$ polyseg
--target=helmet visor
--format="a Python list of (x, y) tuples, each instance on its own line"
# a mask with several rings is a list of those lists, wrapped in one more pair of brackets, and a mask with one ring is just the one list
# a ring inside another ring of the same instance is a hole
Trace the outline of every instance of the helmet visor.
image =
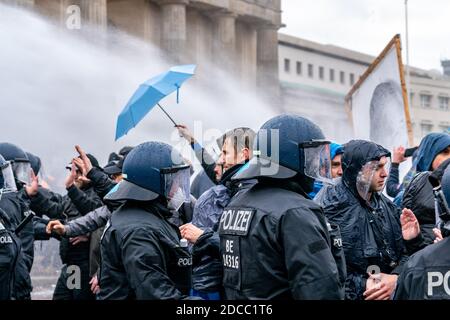
[(186, 202), (190, 202), (190, 167), (189, 165), (183, 166), (171, 168), (161, 169), (163, 187), (164, 195), (168, 201), (170, 209), (177, 210), (181, 207), (182, 204)]
[(3, 183), (4, 184), (0, 185), (0, 189), (2, 189), (5, 191), (13, 191), (13, 192), (17, 191), (16, 182), (15, 184), (14, 174), (10, 162), (6, 162), (6, 163), (7, 164), (2, 167), (1, 166), (1, 171), (3, 179)]
[(332, 183), (331, 164), (330, 145), (330, 141), (312, 141), (299, 145), (303, 149), (304, 159), (304, 174), (309, 177), (315, 180), (320, 181), (327, 183)]
[(14, 162), (12, 166), (14, 174), (17, 180), (27, 185), (31, 183), (31, 176), (32, 170), (31, 166), (29, 162), (19, 161), (21, 162)]

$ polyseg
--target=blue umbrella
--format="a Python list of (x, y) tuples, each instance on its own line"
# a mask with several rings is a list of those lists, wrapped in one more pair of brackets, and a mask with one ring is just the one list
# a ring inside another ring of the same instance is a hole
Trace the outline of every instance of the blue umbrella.
[(182, 84), (193, 75), (196, 67), (195, 65), (183, 65), (170, 68), (168, 72), (159, 75), (148, 80), (144, 83), (140, 85), (118, 117), (116, 129), (116, 136), (115, 140), (117, 140), (138, 124), (145, 116), (149, 112), (157, 105), (158, 105), (174, 124), (176, 126), (177, 124), (161, 106), (158, 102), (168, 95), (177, 90), (177, 104), (179, 100), (179, 90)]

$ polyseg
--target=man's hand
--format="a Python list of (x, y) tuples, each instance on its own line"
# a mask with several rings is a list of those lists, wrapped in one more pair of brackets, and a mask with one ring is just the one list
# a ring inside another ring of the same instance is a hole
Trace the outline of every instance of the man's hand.
[(403, 239), (406, 240), (411, 240), (419, 236), (420, 232), (420, 226), (417, 219), (414, 214), (410, 209), (406, 208), (402, 210), (402, 215), (401, 213), (400, 219), (402, 230)]
[(197, 227), (190, 223), (180, 226), (180, 231), (183, 238), (187, 239), (190, 243), (195, 244), (195, 243), (198, 239), (204, 232), (203, 230)]
[(72, 162), (71, 169), (67, 177), (66, 178), (65, 183), (66, 189), (68, 189), (73, 185), (75, 181), (77, 176), (76, 171), (74, 160)]
[(89, 236), (85, 235), (81, 235), (76, 237), (70, 238), (69, 239), (70, 244), (74, 246), (82, 242), (88, 242), (89, 240)]
[(366, 286), (366, 290), (364, 293), (365, 300), (389, 300), (391, 296), (395, 289), (397, 281), (398, 276), (388, 274), (381, 273), (377, 274), (371, 275), (367, 281)]
[(77, 179), (76, 181), (82, 184), (85, 184), (90, 182), (91, 181), (87, 178), (87, 174), (88, 172), (86, 166), (86, 165), (83, 160), (79, 158), (75, 158), (73, 161), (76, 166), (81, 173), (81, 174)]
[(393, 157), (392, 163), (395, 163), (399, 164), (405, 161), (406, 161), (406, 159), (404, 155), (405, 153), (405, 149), (403, 146), (399, 146), (399, 147), (394, 148)]
[(94, 275), (90, 281), (89, 284), (91, 284), (91, 288), (90, 288), (93, 293), (93, 294), (97, 294), (100, 290), (99, 284), (98, 283), (98, 279), (97, 275)]
[(32, 170), (31, 175), (32, 179), (30, 185), (25, 186), (25, 190), (28, 196), (31, 197), (37, 195), (39, 187), (39, 180), (37, 176), (35, 175), (33, 171)]
[(84, 164), (85, 168), (85, 174), (87, 175), (93, 167), (91, 162), (82, 148), (78, 145), (76, 145), (75, 148), (78, 153), (79, 153), (80, 157)]
[(181, 136), (185, 138), (190, 144), (194, 144), (195, 142), (195, 140), (192, 134), (187, 127), (187, 126), (179, 124), (175, 127), (177, 128), (180, 135)]
[(52, 232), (53, 231), (59, 235), (62, 236), (64, 235), (66, 231), (65, 228), (64, 224), (63, 224), (58, 220), (52, 220), (47, 224), (46, 229), (47, 234), (51, 234)]
[(436, 243), (443, 240), (443, 237), (440, 229), (436, 228), (433, 228), (433, 232), (436, 238), (435, 237), (434, 243)]

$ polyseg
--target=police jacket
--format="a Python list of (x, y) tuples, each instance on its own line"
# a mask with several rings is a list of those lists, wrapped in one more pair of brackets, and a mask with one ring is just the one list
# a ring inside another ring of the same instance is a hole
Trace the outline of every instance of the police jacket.
[(244, 164), (237, 164), (225, 172), (219, 185), (215, 186), (208, 190), (198, 199), (194, 209), (192, 224), (200, 228), (204, 231), (192, 248), (193, 260), (193, 264), (192, 285), (195, 290), (205, 292), (219, 292), (223, 291), (222, 282), (222, 263), (220, 253), (220, 242), (217, 230), (219, 219), (224, 209), (234, 195), (240, 190), (248, 188), (255, 184), (256, 180), (232, 183), (231, 178)]
[[(22, 249), (24, 262), (29, 273), (32, 267), (34, 256), (34, 227), (31, 221), (25, 225), (18, 235), (21, 242)], [(13, 207), (12, 212), (15, 212), (14, 222), (16, 225), (20, 224), (23, 219), (30, 214), (29, 202), (28, 202), (21, 196), (23, 188), (17, 192), (13, 192), (4, 194), (5, 198), (8, 198), (11, 206)]]
[(410, 257), (398, 279), (394, 299), (401, 300), (435, 300), (450, 299), (449, 279), (450, 275), (450, 238), (447, 238), (435, 244), (426, 247), (422, 250), (416, 253)]
[(187, 297), (190, 287), (190, 279), (192, 260), (187, 248), (180, 247), (181, 236), (178, 227), (167, 221), (171, 214), (158, 200), (143, 203), (128, 201), (120, 208), (112, 214), (111, 218), (106, 227), (101, 242), (101, 263), (99, 281), (101, 290), (98, 297), (103, 300), (108, 299), (140, 299), (144, 300), (159, 299), (179, 299)]
[(0, 208), (0, 301), (5, 300), (9, 300), (13, 297), (14, 281), (15, 280), (14, 276), (18, 258), (21, 251), (20, 242), (14, 233), (13, 226), (8, 215)]
[[(32, 222), (31, 222), (12, 240), (16, 239), (19, 244), (19, 250), (16, 265), (14, 271), (14, 283), (13, 298), (17, 300), (29, 299), (32, 288), (30, 273), (33, 260), (33, 247), (34, 235)], [(25, 217), (26, 208), (24, 208), (24, 204), (19, 198), (16, 192), (3, 193), (0, 202), (0, 208), (9, 218), (10, 230), (14, 231), (19, 224)]]
[(321, 196), (320, 202), (329, 221), (336, 224), (340, 227), (347, 268), (347, 277), (345, 287), (345, 293), (346, 299), (362, 299), (366, 286), (368, 267), (373, 265), (379, 267), (381, 273), (393, 273), (398, 274), (401, 270), (401, 266), (407, 259), (402, 236), (399, 218), (400, 212), (393, 203), (382, 194), (373, 193), (370, 205), (360, 197), (356, 189), (356, 180), (358, 173), (366, 162), (379, 158), (384, 149), (380, 147), (376, 147), (372, 144), (362, 143), (346, 147), (343, 159), (343, 163), (345, 167), (342, 179), (335, 187), (327, 188)]
[(296, 183), (281, 180), (269, 181), (261, 181), (249, 189), (238, 192), (225, 209), (221, 217), (219, 226), (220, 244), (224, 270), (223, 282), (227, 299), (343, 299), (343, 288), (340, 282), (338, 270), (331, 251), (331, 243), (322, 209), (312, 201), (306, 198), (307, 196)]

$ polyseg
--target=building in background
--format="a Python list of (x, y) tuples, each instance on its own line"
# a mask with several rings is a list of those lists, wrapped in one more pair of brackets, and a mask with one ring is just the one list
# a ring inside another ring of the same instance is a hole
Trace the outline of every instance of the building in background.
[[(344, 108), (344, 97), (376, 57), (332, 45), (326, 45), (282, 34), (279, 34), (279, 63), (281, 91), (284, 111), (302, 114), (319, 123), (329, 137), (342, 142), (351, 138), (352, 134), (349, 117)], [(410, 97), (411, 113), (415, 143), (419, 143), (422, 137), (432, 131), (446, 131), (450, 126), (450, 109), (449, 105), (450, 93), (450, 60), (442, 62), (446, 74), (442, 74), (438, 71), (428, 71), (416, 68), (410, 68)]]
[(231, 73), (244, 84), (263, 87), (266, 94), (277, 96), (279, 92), (278, 67), (278, 31), (281, 26), (281, 0), (0, 0), (1, 2), (23, 6), (58, 21), (63, 27), (74, 12), (70, 6), (77, 5), (81, 14), (81, 26), (90, 25), (103, 30), (112, 29), (119, 29), (146, 41), (165, 51), (172, 61), (179, 63), (211, 63), (221, 69)]
[[(332, 45), (326, 45), (278, 33), (281, 26), (281, 0), (0, 0), (2, 2), (23, 6), (56, 20), (64, 27), (71, 13), (70, 6), (75, 5), (80, 8), (82, 26), (90, 25), (103, 30), (119, 29), (163, 49), (174, 62), (210, 64), (230, 73), (244, 85), (262, 88), (261, 93), (269, 97), (273, 105), (282, 111), (302, 114), (319, 123), (329, 137), (341, 141), (350, 140), (352, 133), (349, 118), (344, 108), (344, 96), (376, 57)], [(411, 68), (410, 87), (410, 104), (415, 143), (430, 131), (446, 131), (450, 125), (450, 61), (441, 61), (446, 73)]]

